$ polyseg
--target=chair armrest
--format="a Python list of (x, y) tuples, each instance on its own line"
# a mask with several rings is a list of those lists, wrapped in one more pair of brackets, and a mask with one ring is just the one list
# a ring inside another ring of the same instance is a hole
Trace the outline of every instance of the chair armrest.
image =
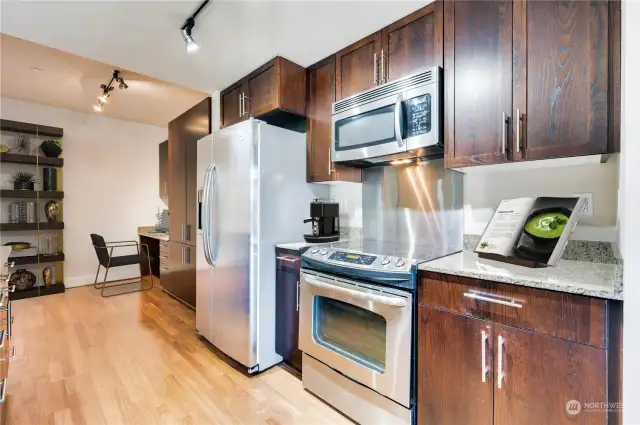
[[(139, 243), (138, 241), (132, 240), (124, 240), (126, 241), (121, 241), (105, 242), (106, 246), (118, 244), (133, 244), (138, 245)], [(128, 246), (132, 246), (130, 245), (125, 245)]]

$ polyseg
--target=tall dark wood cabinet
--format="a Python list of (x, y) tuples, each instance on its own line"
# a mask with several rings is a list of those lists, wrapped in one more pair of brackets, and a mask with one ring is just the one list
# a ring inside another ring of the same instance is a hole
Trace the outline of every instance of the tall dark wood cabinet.
[(307, 182), (341, 181), (362, 182), (362, 173), (360, 169), (339, 164), (335, 164), (331, 161), (332, 131), (331, 123), (332, 109), (332, 104), (335, 100), (335, 57), (331, 56), (307, 68), (307, 154)]
[(283, 361), (296, 372), (301, 373), (302, 367), (302, 353), (298, 347), (300, 291), (300, 254), (286, 250), (276, 249), (276, 352), (283, 357)]
[(493, 374), (491, 347), (493, 343), (492, 324), (487, 321), (450, 313), (442, 310), (420, 306), (418, 310), (418, 343), (419, 347), (418, 370), (418, 425), (440, 424), (493, 425)]
[(168, 176), (169, 172), (168, 167), (169, 167), (168, 162), (169, 153), (168, 140), (159, 144), (159, 195), (162, 199), (168, 197), (168, 189), (169, 181)]
[(196, 284), (195, 279), (195, 252), (197, 225), (197, 141), (211, 133), (211, 98), (208, 97), (169, 123), (169, 234), (170, 240), (168, 264), (164, 267), (168, 270), (161, 270), (161, 283), (170, 294), (180, 299), (190, 306), (195, 307)]
[(379, 66), (378, 64), (381, 47), (381, 32), (377, 32), (343, 49), (335, 54), (335, 82), (336, 86), (335, 93), (336, 100), (340, 100), (369, 89), (380, 84)]
[(381, 37), (381, 46), (380, 67), (381, 83), (386, 83), (427, 69), (433, 66), (443, 66), (443, 1), (436, 1), (395, 22), (382, 30)]
[(241, 81), (226, 89), (221, 94), (221, 121), (220, 119), (221, 128), (227, 127), (242, 121), (248, 118), (248, 112), (243, 111), (242, 106), (244, 93), (249, 91), (248, 90), (244, 81)]
[(620, 100), (620, 5), (618, 1), (580, 0), (535, 1), (531, 0), (460, 1), (444, 0), (445, 135), (446, 166), (453, 167), (619, 152)]
[(444, 5), (445, 39), (444, 77), (445, 81), (445, 144), (447, 165), (451, 167), (470, 165), (502, 163), (507, 161), (511, 133), (509, 125), (512, 107), (512, 35), (513, 0), (488, 0), (484, 1), (446, 1)]

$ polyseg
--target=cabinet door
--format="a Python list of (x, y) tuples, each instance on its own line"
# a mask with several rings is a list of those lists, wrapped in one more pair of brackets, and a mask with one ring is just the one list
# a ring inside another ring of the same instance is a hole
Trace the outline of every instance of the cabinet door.
[(277, 59), (274, 59), (248, 77), (248, 92), (246, 93), (249, 98), (245, 103), (248, 112), (250, 116), (255, 117), (259, 116), (278, 107), (278, 80), (276, 63)]
[(390, 25), (382, 31), (382, 47), (380, 61), (381, 83), (389, 82), (399, 78), (425, 70), (433, 66), (443, 66), (443, 6), (441, 0), (433, 3)]
[(277, 269), (276, 274), (276, 352), (283, 357), (284, 361), (291, 365), (299, 371), (302, 369), (302, 354), (298, 347), (299, 315), (299, 272), (294, 270), (289, 270)]
[(362, 182), (362, 173), (360, 169), (332, 163), (331, 158), (332, 137), (331, 116), (331, 110), (332, 104), (335, 100), (335, 57), (332, 56), (307, 68), (307, 182), (320, 182), (336, 180)]
[(510, 142), (509, 119), (512, 107), (512, 0), (489, 0), (485, 1), (448, 1), (444, 3), (445, 119), (445, 160), (448, 167), (508, 162), (507, 150)]
[(168, 159), (169, 153), (168, 140), (159, 144), (159, 195), (162, 199), (168, 197)]
[(494, 325), (494, 411), (495, 425), (521, 425), (560, 424), (603, 425), (607, 423), (607, 416), (605, 411), (590, 410), (583, 405), (581, 410), (575, 408), (578, 404), (588, 402), (603, 402), (607, 401), (606, 386), (606, 351), (602, 349), (583, 345), (557, 338), (499, 325)]
[(169, 200), (169, 232), (170, 240), (179, 242), (183, 240), (184, 234), (184, 226), (186, 219), (186, 199), (185, 152), (185, 145), (179, 140), (182, 129), (183, 131), (181, 117), (178, 117), (169, 123), (169, 193), (171, 194)]
[[(249, 110), (243, 111), (241, 110), (242, 103), (241, 96), (247, 93), (247, 91), (244, 82), (240, 82), (235, 85), (225, 90), (221, 95), (221, 115), (220, 120), (221, 128), (227, 127), (247, 119)], [(244, 105), (248, 108), (247, 100), (245, 100)]]
[(424, 306), (418, 306), (418, 328), (417, 423), (421, 425), (440, 424), (493, 425), (493, 405), (492, 344), (492, 323)]
[(169, 263), (168, 271), (161, 273), (161, 282), (164, 288), (178, 298), (190, 306), (195, 308), (196, 290), (195, 247), (175, 242), (170, 242)]
[(516, 159), (539, 159), (603, 153), (607, 152), (608, 128), (608, 2), (599, 0), (543, 1), (524, 1), (514, 1), (514, 29), (513, 33), (514, 51), (514, 117), (518, 108), (523, 120), (518, 119), (520, 142)]
[(381, 32), (377, 32), (338, 52), (335, 56), (336, 78), (336, 100), (340, 100), (371, 88), (379, 84), (378, 65), (378, 56), (381, 49)]

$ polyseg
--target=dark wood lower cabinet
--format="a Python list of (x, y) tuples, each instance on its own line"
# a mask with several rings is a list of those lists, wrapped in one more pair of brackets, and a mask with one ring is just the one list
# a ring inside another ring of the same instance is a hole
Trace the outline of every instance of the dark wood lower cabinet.
[(167, 270), (161, 270), (161, 283), (164, 288), (174, 296), (178, 298), (191, 307), (195, 309), (196, 293), (195, 247), (175, 242), (169, 242), (169, 250)]
[(299, 294), (300, 258), (299, 254), (287, 253), (281, 251), (277, 251), (276, 280), (276, 352), (283, 357), (283, 361), (297, 372), (301, 374), (302, 366), (302, 353), (298, 347), (299, 317)]
[(493, 389), (491, 344), (493, 323), (428, 307), (420, 306), (418, 310), (418, 409), (418, 425), (493, 425)]
[[(580, 344), (549, 336), (496, 324), (494, 330), (494, 425), (522, 425), (559, 424), (602, 425), (607, 424), (607, 412), (603, 409), (588, 409), (588, 403), (603, 403), (607, 402), (606, 383), (606, 350)], [(500, 355), (502, 355), (502, 369), (499, 368)], [(499, 374), (501, 370), (505, 377), (500, 379)]]

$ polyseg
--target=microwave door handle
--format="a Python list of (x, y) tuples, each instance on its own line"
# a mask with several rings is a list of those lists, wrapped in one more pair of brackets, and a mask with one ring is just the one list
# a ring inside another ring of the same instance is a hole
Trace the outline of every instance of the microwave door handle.
[(402, 130), (401, 121), (402, 117), (401, 114), (403, 97), (401, 93), (397, 98), (395, 103), (394, 118), (394, 123), (395, 137), (399, 148), (404, 148), (404, 141), (402, 135)]

